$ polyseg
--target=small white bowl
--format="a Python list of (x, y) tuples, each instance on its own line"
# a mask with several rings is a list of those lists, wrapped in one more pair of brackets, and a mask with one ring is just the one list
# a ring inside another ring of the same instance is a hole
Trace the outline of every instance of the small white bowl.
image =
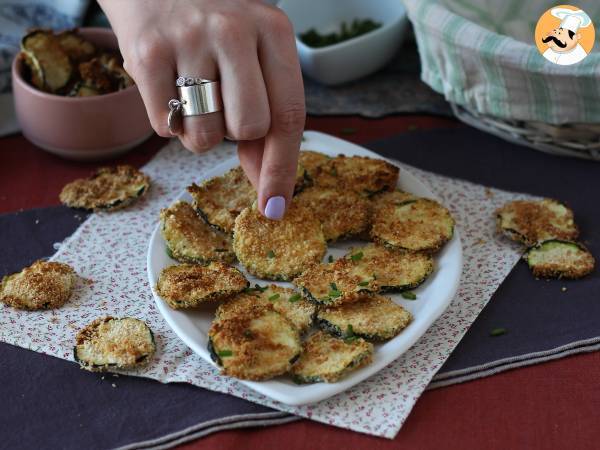
[[(402, 43), (408, 24), (406, 10), (400, 0), (282, 0), (277, 4), (288, 16), (294, 27), (299, 58), (304, 73), (325, 85), (336, 85), (358, 79), (376, 71), (385, 65), (394, 55)], [(382, 24), (380, 28), (360, 36), (330, 46), (314, 48), (305, 45), (297, 36), (314, 27), (319, 33), (327, 33), (339, 30), (342, 22), (350, 23), (355, 19), (371, 19)]]

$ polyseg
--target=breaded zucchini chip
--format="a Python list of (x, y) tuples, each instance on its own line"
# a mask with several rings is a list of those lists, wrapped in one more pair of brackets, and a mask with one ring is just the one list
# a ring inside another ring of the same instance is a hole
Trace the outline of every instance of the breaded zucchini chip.
[(299, 164), (304, 167), (306, 171), (309, 178), (314, 181), (317, 176), (319, 172), (319, 168), (324, 164), (332, 158), (325, 154), (319, 152), (308, 150), (302, 150), (299, 155)]
[(393, 191), (385, 192), (375, 195), (371, 199), (371, 204), (374, 211), (380, 208), (391, 204), (393, 205), (400, 206), (408, 201), (412, 201), (418, 199), (418, 197), (408, 192), (400, 190), (395, 190)]
[(147, 192), (150, 186), (150, 178), (132, 166), (122, 165), (121, 166), (100, 168), (91, 177), (75, 180), (67, 184), (60, 193), (60, 201), (67, 206), (89, 210), (113, 210), (124, 208)]
[(318, 172), (313, 180), (314, 184), (321, 187), (336, 188), (344, 190), (352, 190), (362, 195), (370, 196), (385, 191), (390, 191), (395, 189), (398, 180), (399, 168), (381, 159), (377, 159), (366, 157), (355, 156), (349, 157), (340, 155), (334, 158), (331, 158), (325, 163), (319, 167)]
[(71, 78), (73, 71), (73, 66), (67, 54), (60, 44), (59, 39), (53, 34), (52, 30), (36, 29), (23, 36), (21, 43), (21, 49), (26, 63), (29, 67), (31, 71), (31, 80), (33, 85), (39, 89), (48, 92), (55, 93), (65, 87)]
[(379, 286), (379, 292), (399, 292), (415, 288), (425, 281), (432, 272), (434, 267), (434, 261), (431, 255), (420, 252), (395, 251), (378, 244), (371, 243), (363, 247), (353, 248), (345, 257), (364, 269), (364, 273), (373, 273)]
[(70, 298), (76, 282), (76, 273), (68, 264), (39, 260), (20, 272), (3, 277), (0, 287), (0, 301), (8, 305), (19, 309), (30, 310), (50, 309), (60, 307)]
[(91, 59), (96, 52), (95, 46), (89, 41), (78, 35), (76, 30), (66, 30), (54, 35), (58, 41), (60, 46), (67, 54), (71, 61), (75, 62), (79, 62)]
[(399, 250), (436, 252), (448, 241), (452, 238), (455, 222), (447, 209), (436, 201), (423, 198), (419, 199), (408, 201), (400, 205), (390, 204), (382, 206), (375, 211), (373, 217), (371, 235), (374, 240), (393, 249)]
[(168, 255), (181, 262), (204, 264), (213, 261), (219, 261), (231, 263), (236, 259), (232, 247), (232, 240), (230, 236), (216, 230), (205, 223), (196, 213), (189, 203), (179, 200), (168, 208), (161, 210), (160, 216), (161, 220), (161, 232), (166, 242)]
[(310, 210), (300, 205), (294, 199), (282, 220), (271, 220), (266, 218), (258, 211), (256, 204), (246, 209), (236, 218), (234, 230), (233, 248), (238, 259), (250, 273), (260, 278), (283, 281), (291, 280), (312, 265), (321, 261), (326, 252), (327, 247), (320, 223)]
[(222, 370), (224, 374), (242, 379), (253, 380), (266, 380), (290, 371), (292, 363), (298, 358), (302, 349), (298, 330), (286, 317), (275, 310), (272, 304), (258, 301), (254, 303), (246, 302), (228, 311), (222, 309), (218, 317), (214, 320), (208, 333), (209, 338), (208, 349), (214, 361)]
[(338, 381), (351, 371), (367, 365), (372, 361), (373, 345), (360, 338), (355, 338), (344, 341), (321, 331), (317, 331), (308, 338), (303, 347), (303, 351), (299, 359), (292, 367), (293, 380), (297, 383), (334, 382)]
[(367, 265), (361, 265), (349, 258), (342, 258), (332, 263), (314, 265), (293, 281), (307, 299), (319, 305), (337, 305), (358, 300), (365, 294), (372, 294), (378, 292), (380, 287), (375, 275)]
[(251, 205), (256, 199), (256, 192), (240, 166), (236, 167), (221, 176), (212, 178), (199, 185), (193, 184), (187, 188), (194, 200), (193, 206), (201, 217), (207, 222), (223, 232), (231, 234), (233, 230), (235, 219), (243, 209)]
[(388, 298), (380, 295), (366, 296), (358, 301), (334, 307), (329, 307), (319, 310), (317, 317), (317, 323), (323, 330), (342, 338), (350, 338), (356, 336), (375, 341), (390, 339), (399, 334), (412, 320), (411, 313)]
[(574, 214), (567, 206), (553, 199), (544, 199), (540, 201), (531, 201), (519, 200), (508, 203), (496, 211), (498, 230), (511, 239), (531, 246), (543, 241), (556, 239), (569, 241), (577, 238), (579, 233), (578, 229), (574, 221)]
[(240, 294), (220, 305), (217, 310), (216, 317), (221, 319), (239, 311), (246, 306), (258, 303), (265, 302), (271, 304), (275, 310), (285, 316), (301, 333), (307, 330), (312, 324), (316, 313), (316, 309), (315, 305), (305, 299), (298, 293), (292, 289), (278, 286), (273, 284), (273, 285), (262, 287), (258, 285), (253, 288), (247, 288), (245, 292)]
[(541, 243), (531, 248), (525, 253), (524, 258), (535, 276), (549, 278), (562, 278), (577, 279), (589, 274), (594, 270), (595, 264), (595, 260), (592, 254), (582, 245), (578, 243), (558, 240), (550, 240)]
[(131, 369), (148, 364), (156, 349), (153, 333), (146, 323), (134, 318), (120, 318), (106, 317), (95, 320), (77, 333), (74, 351), (74, 359), (80, 364), (83, 369), (91, 371), (104, 371), (112, 369)]
[(369, 201), (353, 191), (345, 191), (331, 188), (311, 187), (306, 189), (296, 197), (298, 203), (312, 211), (322, 224), (324, 236), (327, 241), (334, 241), (338, 239), (355, 236), (364, 232), (369, 224)]
[(205, 302), (225, 299), (244, 290), (249, 284), (243, 274), (235, 268), (220, 262), (212, 262), (206, 266), (191, 264), (174, 265), (163, 269), (159, 277), (156, 288), (157, 293), (174, 309), (189, 308), (196, 307)]
[[(257, 194), (240, 166), (232, 169), (221, 176), (215, 177), (205, 181), (200, 186), (193, 184), (187, 188), (194, 201), (193, 205), (199, 215), (209, 224), (225, 233), (232, 234), (236, 217), (247, 207), (251, 206), (257, 200)], [(297, 169), (295, 192), (300, 192), (309, 182), (305, 169), (299, 165)]]

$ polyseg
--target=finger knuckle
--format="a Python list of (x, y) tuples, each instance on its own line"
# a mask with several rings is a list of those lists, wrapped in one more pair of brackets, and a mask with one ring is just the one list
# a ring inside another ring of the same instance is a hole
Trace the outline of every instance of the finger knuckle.
[(288, 105), (276, 113), (273, 119), (277, 130), (286, 134), (298, 134), (303, 130), (306, 118), (306, 113), (304, 103), (296, 102)]
[(264, 120), (257, 122), (249, 123), (245, 123), (235, 124), (230, 127), (229, 132), (230, 136), (236, 140), (253, 140), (258, 139), (264, 137), (268, 133), (270, 125), (270, 120)]
[(293, 34), (293, 27), (289, 19), (286, 14), (277, 8), (270, 8), (268, 13), (266, 14), (267, 20), (267, 26), (270, 31), (275, 35), (280, 36)]
[(231, 13), (226, 14), (219, 12), (211, 14), (209, 21), (210, 35), (218, 42), (230, 41), (230, 40), (235, 39), (240, 36), (242, 27), (244, 22), (235, 14)]
[(165, 52), (165, 45), (162, 39), (158, 36), (154, 34), (146, 34), (137, 39), (137, 43), (134, 49), (130, 54), (127, 63), (128, 67), (132, 67), (132, 68), (146, 65), (147, 63), (162, 59)]
[(187, 132), (185, 138), (185, 142), (190, 150), (201, 152), (207, 151), (219, 143), (220, 143), (223, 138), (223, 133), (218, 131), (206, 130), (198, 130), (191, 132)]

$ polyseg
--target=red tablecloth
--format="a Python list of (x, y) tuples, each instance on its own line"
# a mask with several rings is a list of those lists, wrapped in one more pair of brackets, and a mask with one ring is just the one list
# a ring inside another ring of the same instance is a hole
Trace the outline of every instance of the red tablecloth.
[[(507, 372), (484, 379), (424, 393), (396, 439), (392, 441), (368, 436), (304, 420), (285, 425), (260, 429), (247, 429), (221, 432), (180, 447), (187, 449), (239, 449), (243, 448), (284, 449), (304, 448), (314, 450), (367, 448), (374, 450), (387, 448), (434, 449), (442, 448), (481, 449), (549, 449), (553, 448), (600, 449), (600, 353), (596, 352)], [(42, 152), (18, 135), (0, 139), (0, 213), (58, 204), (58, 192), (66, 182), (90, 172), (99, 164), (69, 162)], [(463, 126), (453, 120), (419, 116), (395, 116), (376, 120), (369, 120), (352, 117), (308, 118), (307, 128), (326, 132), (360, 143), (418, 129)], [(122, 162), (139, 166), (148, 161), (164, 143), (164, 139), (153, 137), (134, 151), (108, 164)]]

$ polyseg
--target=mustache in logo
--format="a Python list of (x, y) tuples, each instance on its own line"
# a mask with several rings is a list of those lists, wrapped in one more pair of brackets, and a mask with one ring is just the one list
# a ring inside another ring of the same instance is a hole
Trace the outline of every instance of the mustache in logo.
[(542, 42), (545, 43), (552, 41), (559, 47), (561, 48), (565, 48), (567, 44), (563, 42), (562, 42), (557, 38), (554, 36), (549, 36), (545, 38), (542, 38)]

